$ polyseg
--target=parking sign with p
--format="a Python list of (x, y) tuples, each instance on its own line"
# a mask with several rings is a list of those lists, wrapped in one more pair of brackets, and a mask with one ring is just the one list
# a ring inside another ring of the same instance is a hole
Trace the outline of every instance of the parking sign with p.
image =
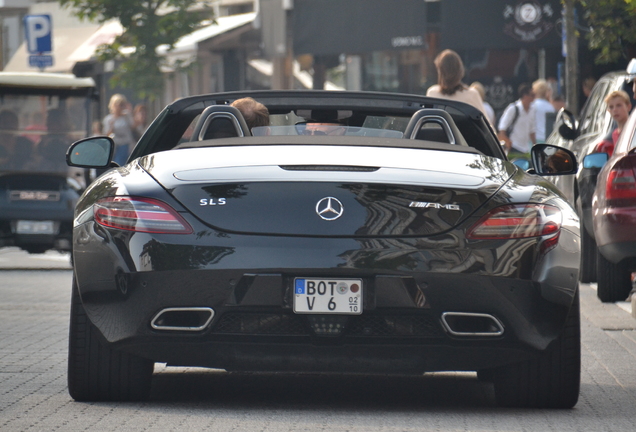
[(52, 51), (52, 37), (51, 39), (52, 24), (51, 15), (45, 14), (39, 15), (27, 15), (24, 17), (25, 33), (28, 52), (32, 54), (49, 53)]

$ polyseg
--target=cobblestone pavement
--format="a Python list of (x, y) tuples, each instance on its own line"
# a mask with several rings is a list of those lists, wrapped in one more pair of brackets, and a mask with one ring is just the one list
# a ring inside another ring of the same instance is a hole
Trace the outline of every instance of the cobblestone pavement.
[(618, 305), (600, 303), (590, 285), (581, 286), (583, 361), (581, 397), (574, 410), (511, 410), (496, 407), (491, 385), (478, 382), (474, 374), (428, 374), (422, 377), (353, 376), (268, 374), (230, 374), (216, 370), (157, 367), (150, 401), (142, 403), (79, 403), (71, 400), (66, 389), (66, 357), (71, 271), (62, 269), (44, 271), (0, 270), (0, 431), (180, 431), (184, 430), (237, 431), (520, 431), (636, 431), (636, 320)]

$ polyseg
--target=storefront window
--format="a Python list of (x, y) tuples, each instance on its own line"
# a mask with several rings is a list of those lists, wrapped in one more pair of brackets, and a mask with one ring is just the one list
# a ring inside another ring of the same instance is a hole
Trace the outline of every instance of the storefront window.
[(424, 73), (424, 58), (423, 51), (419, 50), (404, 50), (402, 51), (379, 51), (363, 56), (364, 65), (362, 69), (363, 73), (363, 89), (371, 91), (396, 92), (422, 94), (425, 90), (422, 84), (426, 79)]
[(376, 91), (397, 92), (399, 87), (398, 74), (398, 64), (396, 56), (386, 52), (374, 52), (364, 57), (365, 68), (363, 67), (364, 78), (363, 79), (363, 86), (364, 90)]

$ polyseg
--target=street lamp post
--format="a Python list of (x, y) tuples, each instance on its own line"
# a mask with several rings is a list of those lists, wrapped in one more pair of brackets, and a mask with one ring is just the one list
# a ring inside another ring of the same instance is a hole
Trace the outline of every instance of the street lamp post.
[(564, 6), (564, 22), (566, 34), (566, 55), (565, 64), (566, 74), (565, 78), (566, 94), (566, 106), (574, 115), (578, 114), (578, 39), (576, 31), (575, 14), (575, 0), (563, 0)]

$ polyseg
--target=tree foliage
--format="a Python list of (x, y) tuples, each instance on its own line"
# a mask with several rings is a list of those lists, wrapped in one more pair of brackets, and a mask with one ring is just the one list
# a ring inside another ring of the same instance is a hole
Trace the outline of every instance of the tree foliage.
[(596, 63), (611, 63), (626, 58), (630, 58), (636, 46), (636, 0), (580, 0), (585, 21), (589, 28), (587, 36), (590, 49), (597, 50)]
[[(59, 0), (61, 5), (67, 8), (79, 18), (101, 23), (114, 19), (119, 19), (124, 31), (112, 44), (99, 46), (97, 53), (99, 61), (118, 60), (118, 67), (113, 76), (113, 84), (132, 89), (141, 97), (152, 100), (162, 91), (164, 82), (161, 67), (166, 60), (156, 53), (159, 46), (166, 45), (170, 51), (179, 39), (200, 27), (202, 23), (213, 18), (210, 0)], [(121, 50), (126, 47), (134, 48), (124, 55)]]

